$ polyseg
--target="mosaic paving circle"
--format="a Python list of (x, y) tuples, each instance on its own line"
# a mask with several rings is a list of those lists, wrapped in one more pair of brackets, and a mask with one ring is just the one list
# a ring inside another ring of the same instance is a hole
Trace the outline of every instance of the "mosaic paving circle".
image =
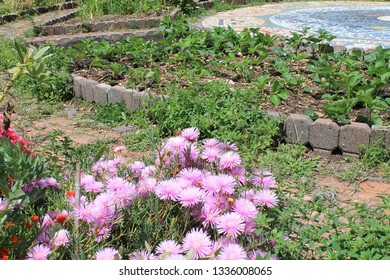
[(238, 32), (242, 31), (245, 28), (258, 28), (264, 33), (288, 36), (295, 31), (299, 31), (306, 27), (310, 28), (313, 33), (319, 29), (324, 29), (338, 37), (330, 43), (335, 47), (338, 47), (350, 49), (355, 48), (359, 48), (367, 50), (373, 49), (380, 45), (386, 48), (390, 48), (390, 3), (382, 2), (366, 2), (356, 1), (352, 2), (344, 1), (322, 1), (320, 2), (291, 2), (285, 3), (267, 4), (259, 6), (246, 7), (219, 13), (201, 20), (195, 26), (201, 29), (212, 28), (217, 26), (224, 27), (230, 26)]

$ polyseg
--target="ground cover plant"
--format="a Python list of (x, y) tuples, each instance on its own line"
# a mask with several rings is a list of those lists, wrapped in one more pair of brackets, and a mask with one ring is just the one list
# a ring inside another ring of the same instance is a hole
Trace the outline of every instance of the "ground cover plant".
[[(5, 44), (7, 51), (16, 53), (8, 60), (0, 55), (0, 64), (6, 70), (19, 63), (15, 70), (24, 69), (25, 76), (14, 80), (1, 105), (8, 110), (0, 121), (0, 258), (5, 259), (389, 259), (389, 195), (381, 196), (382, 202), (372, 207), (362, 203), (343, 204), (332, 190), (317, 188), (314, 179), (315, 175), (332, 165), (324, 165), (319, 156), (311, 156), (306, 146), (279, 144), (278, 120), (267, 117), (262, 104), (270, 100), (280, 108), (296, 94), (305, 95), (310, 90), (329, 90), (329, 99), (350, 99), (364, 97), (368, 104), (374, 103), (371, 114), (366, 116), (373, 124), (380, 116), (386, 121), (384, 110), (374, 107), (376, 96), (384, 108), (386, 75), (389, 52), (380, 48), (368, 55), (359, 53), (332, 55), (322, 47), (316, 48), (319, 38), (306, 34), (295, 34), (282, 49), (275, 46), (275, 36), (257, 34), (255, 30), (239, 35), (229, 30), (216, 29), (212, 32), (201, 33), (189, 29), (188, 25), (165, 22), (160, 28), (166, 39), (155, 43), (133, 38), (116, 44), (86, 42), (77, 48), (67, 50), (51, 46), (38, 49), (11, 48), (13, 43)], [(69, 77), (72, 67), (94, 71), (113, 84), (128, 80), (119, 78), (129, 76), (134, 79), (128, 85), (141, 89), (151, 88), (170, 97), (163, 99), (152, 99), (148, 109), (132, 113), (122, 104), (85, 109), (91, 119), (111, 127), (119, 123), (134, 128), (136, 132), (124, 136), (126, 145), (110, 149), (106, 141), (77, 146), (60, 130), (35, 141), (45, 143), (35, 150), (27, 134), (17, 134), (11, 121), (13, 112), (6, 102), (15, 103), (16, 111), (28, 112), (32, 96), (45, 110), (29, 113), (37, 122), (44, 121), (55, 110), (62, 110), (71, 90), (68, 78), (60, 79), (61, 73)], [(378, 144), (363, 148), (361, 160), (342, 162), (353, 164), (351, 168), (342, 170), (341, 179), (353, 184), (361, 180), (370, 169), (379, 170), (383, 180), (390, 180), (389, 153)], [(313, 69), (330, 65), (338, 69), (352, 69), (336, 76)], [(143, 157), (133, 161), (122, 157), (131, 149), (142, 151)], [(171, 66), (171, 72), (167, 77), (161, 64)], [(378, 85), (378, 92), (369, 92), (369, 86)], [(313, 52), (301, 52), (309, 43)], [(365, 91), (375, 96), (372, 101), (367, 99)], [(268, 73), (257, 77), (260, 68)], [(308, 78), (318, 79), (318, 83), (310, 83)], [(259, 41), (249, 40), (254, 33)], [(313, 70), (301, 68), (308, 63)], [(323, 32), (321, 40), (329, 36)]]
[(64, 0), (36, 0), (32, 1), (20, 0), (2, 0), (0, 4), (0, 15), (17, 12), (37, 7), (53, 5), (54, 4), (59, 4), (67, 2)]
[(204, 84), (217, 81), (229, 84), (231, 88), (251, 89), (257, 91), (259, 96), (259, 104), (262, 109), (285, 110), (286, 114), (291, 112), (291, 107), (303, 114), (308, 104), (315, 108), (315, 112), (305, 112), (310, 115), (325, 115), (342, 124), (348, 123), (352, 120), (374, 124), (388, 123), (389, 94), (387, 89), (389, 81), (389, 50), (379, 47), (373, 52), (366, 54), (360, 51), (332, 53), (325, 43), (334, 38), (324, 30), (319, 30), (317, 36), (309, 34), (307, 30), (294, 33), (277, 44), (277, 36), (261, 34), (257, 29), (247, 29), (238, 35), (233, 29), (216, 28), (211, 31), (201, 32), (195, 29), (190, 29), (186, 21), (171, 21), (165, 20), (160, 27), (160, 32), (165, 38), (156, 42), (150, 42), (140, 39), (130, 38), (120, 43), (112, 44), (87, 41), (69, 52), (75, 59), (80, 70), (76, 73), (112, 84), (119, 84), (142, 91), (148, 89), (159, 94), (169, 93), (172, 85), (188, 88), (196, 84)]

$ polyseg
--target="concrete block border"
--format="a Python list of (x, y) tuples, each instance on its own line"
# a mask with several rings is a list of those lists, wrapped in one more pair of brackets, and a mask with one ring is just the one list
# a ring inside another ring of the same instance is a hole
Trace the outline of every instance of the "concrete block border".
[(74, 9), (77, 5), (77, 3), (73, 1), (69, 1), (61, 4), (58, 4), (47, 6), (38, 7), (25, 10), (22, 11), (18, 13), (13, 13), (0, 16), (0, 24), (1, 24), (14, 21), (20, 18), (21, 17), (29, 15), (37, 15), (45, 13), (52, 11), (59, 10)]
[[(372, 143), (378, 141), (385, 148), (390, 148), (390, 127), (384, 126), (373, 126), (370, 128), (367, 124), (353, 122), (348, 125), (341, 126), (329, 119), (318, 119), (313, 122), (309, 116), (298, 114), (292, 114), (285, 118), (280, 113), (274, 112), (268, 112), (268, 116), (271, 118), (283, 119), (284, 124), (281, 128), (284, 141), (291, 144), (301, 143), (310, 146), (317, 153), (324, 156), (330, 156), (341, 151), (343, 156), (352, 156), (357, 157), (361, 152), (360, 145), (368, 146)], [(124, 102), (131, 112), (133, 112), (138, 109), (143, 109), (148, 105), (145, 101), (149, 98), (148, 94), (141, 93), (137, 90), (124, 88), (119, 86), (112, 86), (105, 84), (73, 74), (73, 88), (74, 96), (97, 104), (115, 103)], [(157, 94), (151, 93), (149, 94), (155, 97), (159, 97)]]

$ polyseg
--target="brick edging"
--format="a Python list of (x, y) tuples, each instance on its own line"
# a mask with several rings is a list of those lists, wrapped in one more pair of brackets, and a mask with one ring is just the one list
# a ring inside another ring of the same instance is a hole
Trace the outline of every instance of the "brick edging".
[[(316, 153), (327, 156), (331, 155), (337, 150), (341, 151), (343, 156), (357, 156), (361, 153), (360, 145), (368, 146), (375, 141), (380, 141), (385, 149), (390, 149), (390, 127), (386, 126), (373, 126), (370, 128), (367, 124), (353, 122), (348, 125), (340, 126), (336, 123), (328, 119), (318, 119), (314, 122), (309, 116), (297, 114), (292, 114), (285, 118), (282, 131), (283, 139), (288, 143), (294, 144), (299, 142), (305, 145), (310, 145)], [(128, 89), (118, 86), (112, 86), (73, 74), (73, 90), (75, 98), (81, 98), (86, 101), (101, 104), (124, 102), (132, 113), (137, 109), (143, 109), (147, 106), (145, 100), (150, 96), (133, 89)], [(268, 112), (269, 117), (283, 118), (280, 113), (272, 112)], [(151, 93), (149, 94), (155, 97), (160, 97), (157, 94)]]

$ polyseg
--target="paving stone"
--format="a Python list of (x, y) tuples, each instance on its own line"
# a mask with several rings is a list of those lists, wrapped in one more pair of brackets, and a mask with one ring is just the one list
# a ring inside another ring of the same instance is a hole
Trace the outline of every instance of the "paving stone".
[(114, 131), (120, 133), (133, 132), (135, 128), (134, 127), (121, 125), (122, 126), (119, 126), (111, 129)]
[(371, 127), (370, 144), (376, 141), (380, 141), (382, 147), (388, 149), (390, 149), (390, 127), (388, 126), (382, 126), (374, 125)]
[(312, 122), (313, 122), (311, 118), (309, 116), (297, 114), (292, 114), (286, 118), (285, 127), (286, 142), (291, 143), (295, 143), (299, 142), (303, 144), (307, 144), (309, 141), (309, 127)]
[(338, 147), (339, 133), (340, 126), (328, 119), (318, 119), (309, 126), (309, 142), (314, 149), (319, 149), (326, 150), (330, 151), (330, 153)]
[(83, 85), (86, 81), (87, 80), (83, 77), (75, 75), (72, 75), (73, 79), (73, 92), (75, 97), (80, 98), (82, 97), (82, 91)]
[(342, 126), (340, 129), (339, 142), (339, 148), (343, 151), (343, 155), (356, 154), (360, 154), (361, 150), (359, 145), (364, 145), (368, 146), (370, 141), (370, 137), (371, 131), (370, 127), (364, 123), (360, 123), (352, 122), (351, 124)]
[(112, 86), (108, 92), (108, 102), (111, 103), (116, 104), (114, 103), (119, 103), (123, 101), (122, 96), (122, 92), (124, 88), (123, 87), (115, 86), (113, 88)]
[(111, 88), (112, 87), (107, 84), (101, 83), (96, 86), (94, 90), (94, 102), (98, 104), (106, 104), (108, 101), (108, 92)]
[(81, 87), (82, 97), (85, 101), (92, 102), (94, 101), (94, 91), (95, 87), (99, 84), (98, 82), (90, 79), (86, 79), (86, 80), (82, 85)]

